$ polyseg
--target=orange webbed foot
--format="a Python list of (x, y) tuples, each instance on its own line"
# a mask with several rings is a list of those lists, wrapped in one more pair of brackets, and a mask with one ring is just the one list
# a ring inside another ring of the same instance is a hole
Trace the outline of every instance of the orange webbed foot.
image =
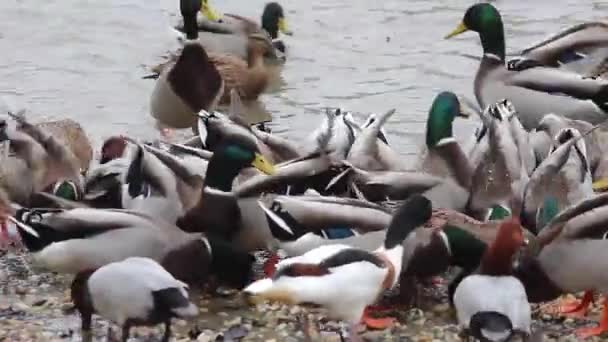
[(588, 328), (581, 328), (577, 330), (576, 329), (576, 334), (579, 338), (584, 339), (591, 337), (598, 336), (604, 333), (604, 332), (608, 332), (608, 326), (604, 326), (600, 325), (600, 326)]
[(580, 302), (576, 301), (570, 301), (568, 302), (564, 301), (560, 301), (559, 306), (559, 313), (565, 315), (573, 317), (582, 318), (586, 316), (588, 309), (589, 305), (593, 302), (593, 291), (585, 291), (583, 298)]
[(392, 326), (395, 322), (395, 318), (389, 317), (378, 318), (374, 318), (369, 316), (370, 309), (366, 308), (363, 315), (362, 320), (361, 320), (364, 325), (371, 329), (381, 330), (386, 329)]
[(599, 336), (605, 332), (608, 332), (608, 300), (604, 299), (604, 306), (603, 310), (602, 317), (599, 323), (599, 326), (590, 328), (581, 328), (576, 331), (577, 336), (583, 339), (595, 336)]

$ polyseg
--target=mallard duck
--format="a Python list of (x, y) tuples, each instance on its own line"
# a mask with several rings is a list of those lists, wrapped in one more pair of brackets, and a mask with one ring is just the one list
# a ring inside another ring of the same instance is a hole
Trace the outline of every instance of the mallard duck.
[(52, 136), (63, 145), (70, 150), (79, 163), (80, 167), (80, 171), (83, 175), (87, 171), (93, 158), (93, 147), (85, 131), (79, 123), (70, 119), (61, 119), (63, 120), (46, 121), (34, 124), (36, 127)]
[[(563, 293), (576, 293), (582, 291), (597, 291), (604, 294), (608, 293), (606, 274), (608, 270), (602, 254), (606, 249), (606, 224), (608, 197), (606, 193), (584, 200), (562, 211), (549, 222), (539, 234), (537, 239), (530, 239), (529, 244), (523, 247), (514, 262), (514, 273), (524, 284), (530, 302), (547, 301), (555, 298)], [(608, 308), (606, 303), (599, 327), (583, 328), (577, 331), (579, 337), (583, 338), (599, 335), (608, 330)], [(582, 272), (592, 264), (595, 272)]]
[(505, 341), (510, 340), (514, 334), (523, 334), (526, 338), (531, 332), (531, 309), (527, 299), (526, 292), (520, 280), (511, 275), (511, 258), (524, 241), (522, 230), (517, 219), (513, 219), (502, 222), (496, 236), (496, 240), (485, 252), (478, 271), (465, 277), (456, 287), (453, 298), (453, 302), (456, 309), (459, 324), (470, 335), (482, 341)]
[(350, 336), (352, 340), (358, 339), (356, 327), (363, 317), (369, 325), (386, 326), (387, 322), (380, 323), (364, 317), (365, 308), (375, 302), (383, 290), (391, 288), (397, 283), (401, 269), (402, 256), (404, 252), (401, 242), (412, 230), (429, 220), (432, 208), (429, 201), (421, 196), (413, 196), (396, 211), (390, 223), (384, 243), (373, 253), (343, 245), (333, 245), (320, 247), (300, 256), (283, 260), (278, 264), (277, 271), (273, 277), (257, 281), (245, 288), (244, 292), (253, 303), (265, 300), (285, 302), (290, 304), (311, 303), (320, 305), (328, 309), (330, 316), (340, 319), (350, 324)]
[[(202, 42), (208, 48), (225, 52), (235, 53), (244, 59), (245, 55), (239, 54), (237, 37), (225, 37), (226, 34), (241, 35), (249, 35), (255, 33), (267, 33), (273, 41), (273, 45), (283, 56), (286, 52), (285, 44), (279, 37), (279, 32), (288, 35), (293, 34), (288, 28), (287, 21), (282, 6), (275, 2), (267, 3), (264, 8), (261, 18), (261, 26), (250, 19), (234, 14), (220, 14), (211, 7), (208, 0), (201, 0), (201, 12), (203, 16), (197, 18), (198, 29), (202, 31), (206, 31), (214, 33), (224, 34), (224, 37), (213, 37), (213, 43), (210, 42), (212, 34), (208, 37), (203, 34)], [(177, 26), (176, 29), (183, 32), (184, 30), (183, 26)], [(219, 38), (223, 38), (229, 42), (219, 42)]]
[(509, 100), (501, 100), (495, 104), (488, 106), (482, 116), (483, 125), (476, 137), (477, 144), (469, 156), (469, 161), (474, 168), (472, 175), (468, 212), (478, 219), (485, 219), (488, 209), (495, 205), (501, 205), (505, 207), (520, 208), (522, 201), (524, 189), (531, 171), (536, 163), (534, 155), (527, 139), (527, 135), (517, 118), (515, 109)]
[[(187, 231), (205, 231), (214, 232), (223, 236), (230, 236), (239, 230), (241, 215), (247, 215), (239, 210), (239, 201), (231, 192), (235, 179), (242, 170), (248, 167), (254, 167), (262, 172), (270, 174), (274, 173), (274, 167), (259, 151), (256, 145), (244, 140), (232, 137), (226, 137), (214, 150), (213, 156), (209, 162), (201, 195), (196, 205), (177, 221), (179, 227)], [(244, 223), (249, 224), (249, 220), (243, 220)], [(250, 223), (254, 225), (255, 220)]]
[(31, 124), (22, 116), (13, 116), (17, 121), (17, 127), (9, 127), (6, 121), (0, 122), (0, 140), (10, 142), (10, 149), (15, 152), (15, 156), (11, 156), (3, 163), (2, 174), (2, 186), (6, 191), (11, 201), (24, 205), (30, 204), (32, 194), (41, 191), (60, 193), (68, 198), (77, 200), (81, 197), (82, 191), (81, 169), (78, 160), (70, 150), (54, 137), (44, 132), (41, 128)]
[(594, 124), (604, 121), (607, 117), (605, 104), (608, 99), (608, 81), (600, 79), (585, 78), (575, 73), (554, 68), (540, 67), (529, 68), (519, 71), (509, 71), (505, 65), (505, 40), (501, 15), (493, 5), (488, 3), (480, 3), (472, 6), (467, 10), (460, 25), (445, 38), (450, 38), (466, 31), (471, 30), (479, 33), (484, 53), (474, 83), (474, 89), (477, 100), (482, 107), (495, 102), (502, 98), (508, 98), (517, 108), (519, 118), (524, 127), (528, 130), (534, 129), (545, 114), (554, 113), (573, 119), (583, 120)]
[[(288, 28), (288, 24), (282, 6), (276, 2), (271, 2), (266, 4), (263, 10), (261, 18), (261, 26), (250, 19), (239, 15), (226, 13), (222, 14), (214, 10), (207, 0), (201, 0), (201, 11), (202, 17), (198, 17), (197, 22), (199, 30), (227, 34), (242, 34), (249, 35), (249, 34), (261, 32), (261, 29), (268, 33), (273, 40), (279, 37), (279, 32), (288, 35), (294, 34)], [(176, 29), (183, 31), (183, 27), (177, 26)]]
[(171, 318), (188, 318), (196, 316), (198, 309), (188, 298), (188, 285), (176, 279), (154, 260), (147, 258), (131, 257), (124, 260), (108, 264), (98, 269), (79, 273), (74, 279), (71, 286), (71, 296), (76, 308), (81, 316), (82, 336), (91, 336), (92, 315), (95, 313), (118, 324), (122, 329), (122, 341), (128, 341), (132, 325), (155, 325), (164, 322), (165, 330), (162, 341), (168, 342), (171, 336)]
[(199, 233), (192, 234), (184, 232), (175, 226), (138, 213), (121, 210), (109, 210), (82, 208), (68, 210), (54, 209), (19, 209), (13, 217), (8, 217), (16, 224), (8, 231), (11, 235), (20, 237), (24, 245), (32, 254), (34, 264), (39, 268), (54, 272), (75, 274), (84, 271), (96, 269), (110, 263), (134, 256), (150, 258), (160, 263), (175, 277), (186, 282), (205, 282), (211, 274), (231, 286), (242, 287), (251, 279), (251, 266), (254, 261), (253, 256), (235, 249), (230, 244), (212, 236), (205, 236)]
[(157, 128), (162, 129), (167, 127), (181, 129), (195, 127), (198, 118), (196, 114), (201, 110), (211, 110), (219, 103), (224, 91), (224, 82), (221, 75), (214, 65), (203, 47), (194, 40), (189, 40), (184, 46), (177, 60), (164, 65), (158, 76), (151, 98), (151, 114), (157, 121)]
[(230, 104), (230, 89), (236, 89), (241, 98), (249, 101), (257, 99), (261, 93), (265, 91), (268, 85), (272, 72), (264, 63), (263, 57), (272, 46), (269, 43), (267, 37), (259, 34), (252, 34), (248, 38), (246, 59), (230, 54), (209, 52), (209, 59), (214, 65), (220, 74), (224, 83), (226, 90), (220, 100), (220, 104)]
[(562, 128), (555, 137), (553, 146), (549, 155), (533, 172), (525, 188), (521, 215), (522, 221), (527, 228), (535, 231), (539, 228), (536, 226), (538, 211), (545, 198), (549, 195), (558, 202), (558, 208), (563, 209), (593, 195), (590, 170), (585, 143), (579, 131), (574, 128)]
[[(452, 161), (461, 161), (466, 159), (460, 156), (464, 153), (457, 143), (453, 134), (453, 122), (458, 117), (468, 118), (471, 114), (471, 112), (458, 97), (455, 93), (445, 91), (438, 94), (434, 99), (427, 116), (425, 144), (419, 154), (420, 160), (419, 170), (432, 174), (439, 177), (446, 177), (452, 175), (451, 171), (466, 170), (462, 168), (453, 168), (446, 165), (446, 159)], [(470, 180), (465, 180), (463, 186), (469, 188)], [(455, 178), (464, 180), (461, 176)], [(460, 166), (467, 167), (465, 163)]]

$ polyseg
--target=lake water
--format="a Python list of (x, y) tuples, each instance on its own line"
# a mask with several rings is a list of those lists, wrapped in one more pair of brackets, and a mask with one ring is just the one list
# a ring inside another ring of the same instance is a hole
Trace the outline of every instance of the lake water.
[[(453, 90), (473, 98), (472, 82), (481, 52), (478, 36), (472, 33), (447, 41), (442, 38), (455, 27), (472, 1), (456, 0), (282, 0), (294, 36), (285, 38), (289, 51), (288, 61), (283, 71), (284, 85), (279, 91), (261, 96), (261, 102), (273, 116), (272, 130), (300, 140), (317, 125), (323, 116), (319, 108), (326, 106), (341, 106), (354, 112), (361, 118), (372, 112), (379, 112), (394, 108), (398, 110), (386, 127), (391, 144), (403, 155), (415, 153), (422, 139), (427, 111), (435, 94), (442, 90)], [(96, 143), (112, 134), (125, 133), (144, 138), (157, 137), (148, 110), (153, 81), (140, 79), (146, 72), (145, 66), (161, 61), (159, 56), (178, 46), (168, 32), (168, 27), (178, 21), (178, 0), (45, 0), (1, 0), (0, 5), (0, 96), (14, 97), (19, 104), (28, 108), (32, 119), (69, 117), (81, 122)], [(502, 12), (507, 36), (507, 52), (514, 52), (570, 25), (605, 18), (608, 0), (551, 0), (517, 1), (493, 1)], [(258, 18), (266, 0), (210, 0), (217, 10)], [(455, 134), (464, 137), (470, 133), (475, 121), (457, 121)]]

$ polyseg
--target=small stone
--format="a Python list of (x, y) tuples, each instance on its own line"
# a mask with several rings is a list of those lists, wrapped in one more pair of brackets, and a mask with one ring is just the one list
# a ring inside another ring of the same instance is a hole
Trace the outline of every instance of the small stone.
[(294, 306), (292, 307), (291, 307), (290, 311), (289, 311), (291, 315), (295, 315), (299, 314), (302, 310), (299, 306)]
[(6, 272), (1, 270), (0, 271), (0, 282), (3, 282), (8, 280), (8, 276)]
[(433, 306), (432, 310), (436, 313), (442, 313), (447, 312), (450, 308), (449, 304), (448, 303), (444, 303), (442, 304), (438, 304)]
[(242, 324), (242, 319), (241, 317), (237, 317), (232, 320), (226, 321), (224, 322), (224, 326), (228, 326), (228, 327), (240, 325)]
[(197, 342), (208, 342), (215, 341), (217, 334), (211, 330), (205, 330), (199, 334), (197, 338)]
[(61, 304), (59, 309), (64, 313), (68, 313), (72, 311), (75, 307), (74, 307), (73, 303), (67, 302)]
[(413, 323), (414, 325), (419, 326), (423, 326), (425, 324), (426, 320), (426, 318), (422, 318), (415, 320)]
[(21, 286), (17, 286), (15, 289), (15, 293), (18, 295), (25, 295), (27, 293), (27, 289), (25, 287)]
[(47, 300), (43, 298), (39, 298), (41, 299), (34, 300), (32, 303), (32, 306), (41, 306), (45, 304), (46, 302), (47, 304)]
[(573, 318), (566, 318), (563, 323), (566, 324), (571, 325), (575, 323), (573, 322), (575, 322)]
[(224, 312), (219, 312), (218, 315), (222, 317), (228, 317), (229, 315), (228, 313)]
[(24, 303), (20, 302), (18, 302), (11, 305), (12, 309), (17, 312), (25, 312), (31, 309), (30, 308), (30, 307)]

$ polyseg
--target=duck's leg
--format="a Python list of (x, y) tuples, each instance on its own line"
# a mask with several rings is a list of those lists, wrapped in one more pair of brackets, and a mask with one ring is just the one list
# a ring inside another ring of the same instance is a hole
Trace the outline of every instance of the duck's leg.
[(88, 313), (81, 313), (81, 332), (82, 340), (85, 341), (92, 341), (92, 333), (91, 329), (92, 321), (92, 314)]
[(168, 320), (164, 322), (165, 328), (164, 334), (162, 340), (162, 342), (169, 342), (171, 335), (171, 321), (170, 319), (166, 319)]
[(127, 342), (129, 338), (131, 325), (130, 324), (129, 322), (125, 322), (125, 323), (122, 328), (122, 331), (121, 342)]
[(566, 314), (570, 316), (579, 317), (585, 317), (589, 306), (593, 301), (593, 291), (585, 291), (583, 298), (580, 302), (576, 301), (565, 303), (560, 300), (559, 309), (559, 314)]
[(604, 302), (604, 306), (602, 316), (599, 323), (598, 327), (588, 328), (581, 328), (576, 331), (577, 336), (583, 339), (594, 336), (598, 336), (605, 332), (608, 332), (608, 301), (605, 297)]
[(374, 318), (368, 315), (370, 311), (367, 307), (364, 311), (363, 316), (361, 320), (363, 324), (365, 324), (368, 328), (382, 330), (392, 326), (396, 319), (392, 317)]

